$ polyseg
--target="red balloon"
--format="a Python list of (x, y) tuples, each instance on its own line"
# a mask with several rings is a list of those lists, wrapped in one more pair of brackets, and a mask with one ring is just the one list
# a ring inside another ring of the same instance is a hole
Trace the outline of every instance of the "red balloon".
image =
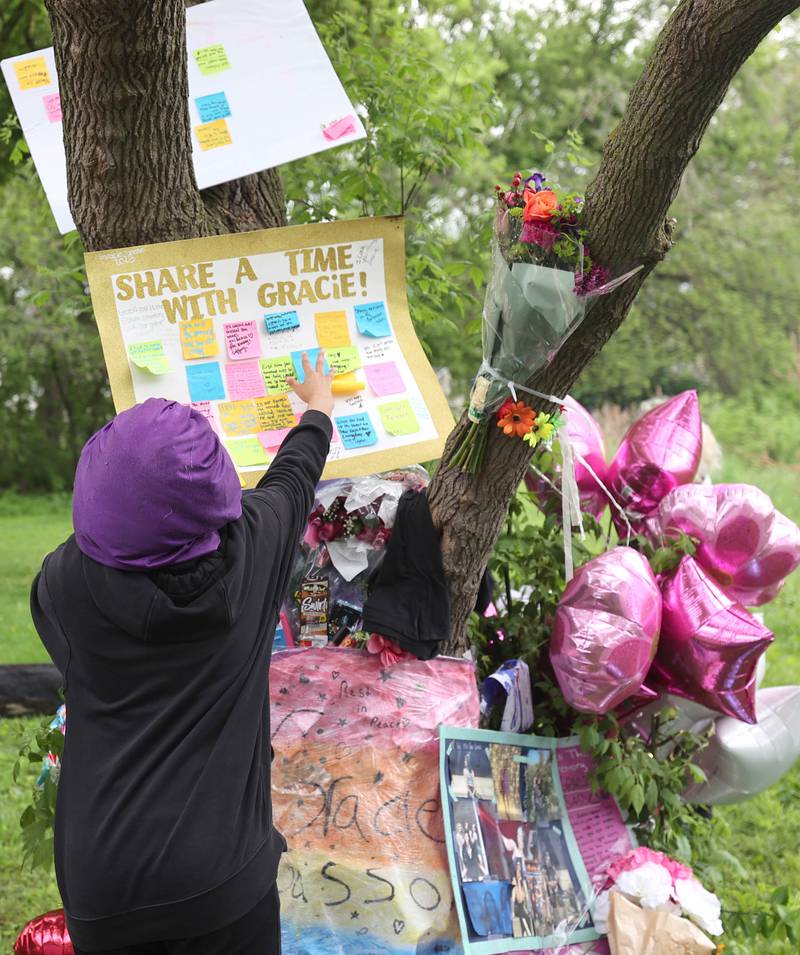
[(25, 926), (15, 942), (13, 951), (15, 955), (74, 955), (74, 950), (66, 923), (63, 908), (41, 915), (30, 922)]
[[(680, 394), (651, 410), (632, 424), (622, 441), (609, 469), (608, 477), (610, 489), (624, 509), (635, 532), (642, 530), (645, 521), (655, 510), (663, 498), (675, 487), (692, 482), (698, 469), (702, 450), (702, 423), (696, 391), (691, 390)], [(627, 528), (621, 517), (612, 509), (615, 524), (620, 534), (626, 534)]]
[(756, 723), (755, 704), (756, 668), (760, 657), (774, 636), (743, 607), (730, 598), (694, 559), (686, 556), (676, 571), (662, 582), (663, 609), (661, 633), (656, 658), (647, 677), (648, 685), (689, 699), (722, 713), (749, 723)]

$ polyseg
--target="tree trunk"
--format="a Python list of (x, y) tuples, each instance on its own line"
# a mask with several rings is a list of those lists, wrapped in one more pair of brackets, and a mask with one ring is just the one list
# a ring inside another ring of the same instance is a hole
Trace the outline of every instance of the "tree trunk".
[[(51, 21), (61, 91), (70, 201), (74, 218), (87, 251), (284, 225), (284, 201), (278, 174), (269, 171), (199, 192), (192, 174), (184, 0), (45, 0)], [(682, 0), (661, 35), (650, 59), (631, 94), (623, 119), (609, 137), (597, 176), (587, 193), (586, 212), (593, 255), (618, 275), (641, 263), (645, 268), (617, 291), (599, 302), (550, 367), (530, 380), (531, 388), (563, 396), (624, 319), (644, 279), (671, 246), (671, 226), (665, 218), (686, 167), (737, 70), (775, 24), (800, 5), (796, 0)], [(454, 639), (450, 650), (466, 647), (465, 627), (481, 576), (511, 498), (531, 460), (528, 445), (491, 433), (483, 472), (467, 476), (447, 465), (450, 453), (466, 425), (463, 417), (450, 438), (429, 494), (435, 521), (442, 528), (445, 565), (450, 583)]]
[(70, 206), (78, 231), (88, 251), (285, 225), (285, 203), (279, 176), (273, 169), (201, 191), (197, 187), (193, 170), (188, 94), (185, 5), (179, 0), (45, 0), (51, 22), (61, 96)]
[[(528, 386), (547, 394), (563, 396), (624, 320), (645, 278), (671, 247), (672, 224), (666, 218), (686, 167), (697, 150), (703, 134), (739, 68), (771, 29), (784, 17), (800, 6), (796, 0), (682, 0), (663, 30), (651, 56), (630, 95), (623, 118), (608, 138), (597, 174), (586, 195), (586, 226), (590, 234), (592, 256), (619, 275), (640, 264), (645, 268), (608, 297), (601, 298), (552, 363), (528, 382)], [(450, 587), (453, 634), (449, 652), (461, 652), (469, 645), (465, 626), (474, 604), (481, 575), (499, 533), (510, 500), (530, 463), (531, 453), (525, 442), (507, 439), (495, 428), (491, 432), (483, 470), (475, 476), (461, 473), (446, 463), (467, 425), (464, 416), (451, 436), (429, 493), (434, 519), (443, 532), (443, 556)]]

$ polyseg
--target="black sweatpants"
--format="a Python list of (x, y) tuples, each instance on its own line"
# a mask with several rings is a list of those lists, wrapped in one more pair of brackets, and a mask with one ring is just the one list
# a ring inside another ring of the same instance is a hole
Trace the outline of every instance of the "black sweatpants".
[(75, 955), (280, 955), (281, 950), (280, 927), (280, 908), (277, 887), (273, 886), (269, 893), (247, 914), (235, 922), (209, 934), (184, 939), (155, 942), (92, 953), (75, 948)]

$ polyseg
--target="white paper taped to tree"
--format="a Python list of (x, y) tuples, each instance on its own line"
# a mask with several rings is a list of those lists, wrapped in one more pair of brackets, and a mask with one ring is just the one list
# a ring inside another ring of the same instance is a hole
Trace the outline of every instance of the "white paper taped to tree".
[[(189, 111), (192, 130), (194, 170), (200, 189), (280, 165), (366, 136), (363, 126), (339, 80), (301, 0), (212, 0), (187, 9)], [(5, 59), (0, 64), (35, 165), (61, 234), (75, 228), (67, 198), (66, 162), (63, 144), (60, 100), (53, 47)]]

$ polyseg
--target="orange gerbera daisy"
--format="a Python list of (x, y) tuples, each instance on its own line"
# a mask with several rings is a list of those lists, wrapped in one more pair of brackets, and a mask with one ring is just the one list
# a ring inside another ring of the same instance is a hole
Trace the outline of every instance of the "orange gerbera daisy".
[(535, 422), (536, 412), (522, 401), (516, 402), (508, 399), (499, 410), (497, 423), (498, 427), (502, 428), (505, 434), (509, 436), (523, 437), (531, 431)]

